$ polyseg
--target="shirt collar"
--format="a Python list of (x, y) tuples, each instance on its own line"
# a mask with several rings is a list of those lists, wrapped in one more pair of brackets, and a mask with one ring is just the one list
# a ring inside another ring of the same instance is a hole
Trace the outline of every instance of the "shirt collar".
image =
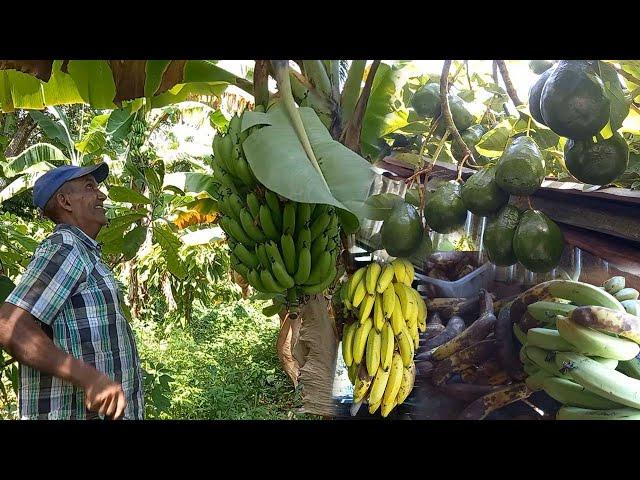
[(90, 237), (79, 228), (77, 226), (66, 224), (59, 224), (54, 228), (54, 232), (62, 230), (66, 230), (72, 233), (87, 245), (88, 247), (99, 250), (100, 246), (95, 240)]

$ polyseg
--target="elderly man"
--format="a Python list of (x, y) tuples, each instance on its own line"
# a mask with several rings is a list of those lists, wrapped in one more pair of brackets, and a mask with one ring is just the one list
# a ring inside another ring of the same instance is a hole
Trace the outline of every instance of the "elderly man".
[(53, 232), (37, 249), (19, 283), (0, 308), (0, 343), (20, 364), (19, 412), (22, 419), (143, 419), (143, 394), (141, 369), (133, 333), (122, 311), (123, 298), (113, 274), (100, 258), (101, 252), (95, 238), (107, 221), (103, 205), (106, 195), (98, 189), (98, 184), (106, 179), (109, 171), (107, 164), (101, 163), (90, 167), (64, 166), (53, 169), (38, 179), (34, 187), (34, 204), (57, 225)]

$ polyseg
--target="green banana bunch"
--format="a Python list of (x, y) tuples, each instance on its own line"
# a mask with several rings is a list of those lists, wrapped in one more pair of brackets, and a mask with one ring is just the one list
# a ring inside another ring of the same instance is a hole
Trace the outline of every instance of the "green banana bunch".
[[(296, 202), (284, 199), (258, 182), (244, 154), (243, 142), (258, 125), (242, 130), (242, 116), (236, 115), (230, 120), (226, 134), (214, 136), (212, 164), (218, 195), (217, 200), (221, 214), (220, 225), (227, 235), (232, 255), (232, 267), (258, 291), (286, 297), (285, 308), (302, 296), (320, 293), (330, 287), (337, 274), (336, 262), (340, 249), (340, 226), (335, 208), (330, 206)], [(267, 313), (277, 308), (275, 304)], [(256, 111), (264, 110), (256, 106)]]

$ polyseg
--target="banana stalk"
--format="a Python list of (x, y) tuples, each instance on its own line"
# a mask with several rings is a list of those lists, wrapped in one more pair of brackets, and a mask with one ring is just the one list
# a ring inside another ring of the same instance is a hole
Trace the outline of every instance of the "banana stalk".
[(353, 115), (358, 97), (359, 99), (366, 64), (366, 60), (354, 60), (350, 66), (348, 75), (344, 85), (340, 102), (341, 105), (342, 127), (343, 129), (351, 119)]

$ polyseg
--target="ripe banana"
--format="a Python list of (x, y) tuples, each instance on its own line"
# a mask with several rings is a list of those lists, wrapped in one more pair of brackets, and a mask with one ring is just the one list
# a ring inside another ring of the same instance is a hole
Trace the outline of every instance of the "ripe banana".
[(640, 353), (640, 346), (633, 341), (621, 338), (617, 338), (595, 330), (577, 324), (565, 317), (558, 316), (557, 325), (559, 333), (565, 340), (575, 347), (572, 350), (588, 355), (592, 355), (619, 360), (630, 360)]
[(366, 347), (366, 354), (365, 359), (368, 373), (372, 376), (375, 376), (380, 365), (381, 345), (381, 334), (373, 328), (369, 331)]
[(377, 331), (381, 332), (383, 327), (385, 323), (385, 319), (383, 311), (383, 300), (382, 295), (376, 293), (375, 298), (376, 296), (373, 310), (374, 310), (373, 320), (374, 318), (374, 326)]
[(558, 352), (555, 359), (556, 365), (563, 370), (568, 372), (572, 379), (590, 391), (603, 397), (629, 407), (640, 408), (640, 380), (629, 377), (618, 371), (609, 369), (598, 362), (578, 353), (566, 352)]
[(427, 309), (426, 304), (424, 300), (418, 291), (410, 287), (409, 291), (413, 293), (414, 297), (416, 300), (416, 304), (418, 309), (417, 318), (417, 322), (421, 332), (426, 331), (426, 327)]
[(348, 376), (350, 381), (352, 385), (355, 385), (357, 374), (359, 367), (355, 362), (351, 362), (353, 363), (348, 367)]
[(360, 278), (362, 279), (356, 284), (351, 302), (353, 307), (357, 308), (364, 299), (366, 295), (366, 291), (365, 282), (364, 278)]
[(369, 333), (372, 327), (372, 321), (369, 317), (363, 323), (358, 326), (353, 339), (353, 358), (356, 363), (359, 364), (361, 363), (368, 338)]
[(376, 290), (376, 286), (379, 276), (381, 272), (381, 268), (379, 264), (373, 261), (368, 267), (365, 276), (366, 281), (365, 284), (368, 294), (375, 294)]
[(405, 322), (400, 304), (400, 301), (396, 294), (396, 306), (392, 313), (391, 320), (391, 324), (393, 331), (394, 335), (398, 335), (403, 329), (405, 325)]
[(603, 283), (602, 287), (609, 293), (613, 295), (625, 288), (625, 278), (621, 276), (614, 276)]
[(376, 286), (376, 293), (382, 293), (386, 290), (393, 280), (395, 272), (393, 266), (389, 264), (386, 264), (379, 275)]
[[(368, 409), (370, 415), (373, 415), (377, 411), (380, 406), (381, 402), (373, 403), (369, 400), (369, 404)], [(374, 382), (375, 384), (375, 379)]]
[(413, 341), (409, 332), (406, 327), (396, 336), (402, 361), (404, 367), (408, 367), (413, 360)]
[(585, 389), (584, 387), (570, 380), (554, 377), (548, 377), (542, 382), (544, 391), (551, 397), (563, 404), (578, 407), (593, 409), (613, 409), (622, 407), (622, 405), (602, 397)]
[(360, 323), (363, 323), (366, 319), (370, 317), (372, 311), (374, 306), (376, 297), (373, 295), (367, 294), (364, 299), (360, 305), (358, 316)]
[(632, 408), (622, 408), (606, 410), (585, 409), (576, 407), (564, 406), (557, 411), (556, 420), (640, 420), (640, 411)]
[(413, 387), (415, 381), (416, 371), (415, 363), (412, 362), (408, 367), (403, 369), (403, 376), (397, 399), (397, 404), (399, 405), (403, 403), (412, 391)]
[(381, 413), (383, 417), (386, 417), (397, 404), (397, 397), (402, 381), (402, 374), (404, 369), (401, 356), (396, 352), (393, 356), (388, 381), (383, 396)]
[(353, 362), (353, 354), (352, 347), (354, 335), (357, 328), (357, 324), (353, 323), (345, 324), (343, 331), (342, 348), (343, 359), (346, 366), (350, 367)]
[(591, 306), (578, 308), (572, 312), (569, 317), (571, 321), (586, 327), (592, 328), (619, 335), (640, 344), (640, 318), (629, 314), (624, 311), (618, 311), (603, 307)]
[(379, 368), (377, 372), (370, 391), (369, 396), (369, 401), (370, 405), (375, 404), (379, 405), (381, 403), (388, 381), (390, 374), (390, 368), (385, 369)]
[(405, 271), (406, 272), (404, 264), (398, 259), (396, 259), (390, 264), (393, 266), (396, 280), (398, 282), (403, 283), (406, 275)]
[(407, 293), (405, 289), (405, 285), (401, 283), (394, 283), (393, 285), (397, 296), (400, 301), (401, 308), (403, 317), (406, 318), (409, 316), (409, 301)]
[(356, 288), (365, 274), (368, 267), (361, 267), (353, 273), (349, 280), (349, 288), (347, 294), (347, 296), (352, 303), (353, 303), (354, 296)]
[(382, 330), (381, 337), (381, 366), (383, 370), (388, 371), (390, 367), (394, 351), (395, 342), (394, 341), (394, 336), (392, 328), (390, 322), (385, 322)]
[(382, 294), (383, 300), (383, 311), (385, 319), (390, 319), (395, 308), (396, 302), (397, 297), (395, 293), (395, 290), (392, 284), (389, 284)]
[(363, 365), (361, 365), (358, 371), (358, 373), (354, 387), (353, 394), (353, 402), (356, 403), (361, 402), (366, 396), (371, 386), (373, 378), (368, 375), (366, 371), (366, 367)]
[(405, 268), (405, 273), (404, 284), (409, 287), (412, 285), (415, 274), (415, 270), (412, 263), (407, 259), (400, 259), (401, 263), (403, 263), (403, 264)]
[[(526, 344), (529, 345), (539, 347), (546, 350), (565, 351), (576, 351), (574, 345), (570, 343), (556, 330), (544, 328), (530, 328), (526, 335)], [(514, 324), (515, 329), (516, 324)]]

